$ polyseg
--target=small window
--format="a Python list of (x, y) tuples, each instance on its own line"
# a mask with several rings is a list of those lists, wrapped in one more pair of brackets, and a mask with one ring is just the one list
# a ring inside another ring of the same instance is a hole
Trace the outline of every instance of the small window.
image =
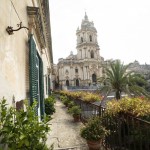
[(76, 73), (78, 73), (78, 69), (76, 67), (75, 72)]
[(81, 43), (83, 43), (83, 37), (81, 37)]
[(91, 35), (89, 36), (90, 42), (92, 42), (92, 36)]
[(94, 58), (94, 53), (95, 52), (91, 51), (91, 58)]

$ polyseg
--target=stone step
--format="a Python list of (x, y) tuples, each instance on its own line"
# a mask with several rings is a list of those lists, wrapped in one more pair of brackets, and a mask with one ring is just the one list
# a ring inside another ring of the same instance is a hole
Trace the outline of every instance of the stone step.
[(69, 147), (61, 148), (57, 148), (53, 150), (87, 150), (87, 148), (88, 150), (87, 145), (82, 145), (78, 146)]

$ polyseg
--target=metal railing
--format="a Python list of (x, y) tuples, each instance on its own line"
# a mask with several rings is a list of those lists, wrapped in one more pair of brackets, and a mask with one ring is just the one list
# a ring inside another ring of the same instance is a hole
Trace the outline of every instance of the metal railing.
[(93, 85), (89, 86), (67, 86), (67, 89), (70, 90), (97, 90), (99, 88), (97, 86)]
[(150, 150), (150, 122), (134, 117), (128, 114), (122, 114), (115, 116), (111, 117), (106, 115), (108, 114), (105, 113), (105, 108), (92, 103), (86, 102), (81, 101), (83, 100), (77, 99), (72, 99), (75, 103), (75, 104), (79, 105), (82, 111), (81, 115), (81, 119), (83, 123), (87, 121), (90, 118), (94, 116), (103, 116), (103, 121), (104, 125), (110, 132), (110, 134), (106, 136), (103, 143), (104, 143), (106, 149), (115, 150)]

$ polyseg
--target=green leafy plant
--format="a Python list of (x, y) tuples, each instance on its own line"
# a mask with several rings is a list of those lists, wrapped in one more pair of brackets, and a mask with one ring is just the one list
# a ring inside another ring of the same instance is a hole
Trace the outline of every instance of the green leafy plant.
[(139, 97), (135, 98), (124, 98), (119, 101), (111, 100), (113, 101), (108, 102), (106, 112), (111, 116), (117, 115), (122, 113), (123, 114), (128, 114), (139, 118), (143, 118), (148, 121), (150, 121), (150, 101), (143, 99)]
[(49, 115), (49, 119), (51, 115), (55, 112), (55, 108), (54, 105), (56, 101), (54, 96), (51, 96), (45, 99), (45, 112), (48, 117)]
[(67, 96), (61, 96), (61, 99), (64, 105), (67, 106), (68, 106), (68, 105), (70, 101)]
[(83, 101), (90, 102), (100, 101), (102, 98), (101, 96), (93, 93), (88, 93), (84, 94), (83, 98), (82, 96)]
[(0, 103), (0, 138), (1, 136), (0, 142), (4, 147), (7, 146), (9, 150), (48, 150), (48, 148), (46, 145), (46, 136), (50, 129), (47, 124), (43, 121), (44, 122), (39, 122), (38, 120), (38, 116), (35, 115), (35, 109), (37, 105), (36, 103), (31, 107), (26, 105), (26, 111), (20, 110), (21, 111), (17, 111), (12, 107), (7, 107), (6, 100), (4, 99), (2, 99)]
[[(150, 132), (149, 128), (150, 114), (150, 104), (149, 100), (145, 99), (145, 97), (127, 98), (127, 97), (118, 101), (114, 100), (112, 100), (108, 103), (102, 118), (103, 120), (103, 124), (110, 132), (110, 133), (106, 138), (105, 140), (111, 145), (112, 144), (113, 145), (120, 146), (120, 143), (116, 143), (113, 139), (119, 141), (119, 139), (121, 143), (125, 143), (124, 142), (129, 144), (129, 146), (125, 145), (125, 149), (129, 147), (132, 149), (138, 149), (142, 144), (143, 149), (146, 149), (146, 144), (147, 142), (149, 146), (150, 140)], [(136, 147), (133, 146), (136, 145)]]
[(81, 128), (81, 133), (80, 131), (81, 137), (82, 137), (86, 139), (86, 140), (93, 141), (97, 141), (103, 139), (105, 136), (106, 134), (107, 136), (108, 132), (102, 124), (102, 122), (100, 118), (98, 117), (94, 117), (92, 118), (86, 123), (84, 127)]
[(60, 94), (62, 94), (60, 97), (63, 102), (64, 98), (64, 97), (68, 97), (70, 99), (78, 99), (82, 100), (86, 102), (93, 102), (102, 100), (102, 96), (99, 94), (89, 92), (85, 92), (81, 91), (75, 92), (61, 91), (60, 90)]
[(73, 115), (80, 115), (81, 113), (81, 108), (80, 107), (75, 105), (75, 106), (72, 107), (68, 109), (68, 113), (72, 114)]
[(73, 101), (72, 102), (71, 100), (68, 104), (68, 108), (70, 108), (76, 105), (75, 104)]
[(103, 86), (100, 90), (101, 92), (105, 92), (107, 95), (111, 92), (115, 92), (115, 97), (117, 100), (121, 99), (122, 92), (124, 92), (129, 95), (132, 96), (132, 94), (139, 96), (140, 95), (144, 95), (148, 97), (150, 96), (148, 94), (144, 87), (144, 85), (146, 85), (147, 84), (145, 79), (141, 76), (136, 74), (132, 71), (128, 71), (129, 68), (131, 64), (125, 65), (119, 60), (110, 62), (105, 66), (104, 65), (105, 76), (99, 78), (98, 81), (99, 83), (103, 84)]

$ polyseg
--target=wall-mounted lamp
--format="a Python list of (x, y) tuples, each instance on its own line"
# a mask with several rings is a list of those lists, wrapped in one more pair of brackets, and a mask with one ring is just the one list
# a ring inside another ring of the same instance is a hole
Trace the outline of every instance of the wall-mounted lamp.
[(17, 29), (13, 29), (13, 27), (9, 26), (6, 28), (6, 32), (7, 31), (9, 35), (12, 35), (14, 31), (17, 31), (23, 28), (27, 29), (28, 31), (29, 29), (29, 28), (22, 26), (22, 22), (19, 22), (21, 23), (16, 25), (20, 28)]

